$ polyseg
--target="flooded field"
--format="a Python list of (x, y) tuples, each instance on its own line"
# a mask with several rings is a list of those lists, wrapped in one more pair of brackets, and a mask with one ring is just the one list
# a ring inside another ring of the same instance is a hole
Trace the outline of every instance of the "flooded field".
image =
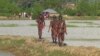
[[(68, 35), (65, 35), (66, 39), (65, 37), (66, 40), (64, 41), (69, 44), (68, 45), (83, 46), (89, 46), (100, 47), (100, 45), (98, 45), (100, 42), (100, 41), (94, 41), (96, 40), (92, 41), (88, 40), (86, 41), (84, 40), (83, 42), (83, 39), (93, 39), (91, 40), (95, 39), (99, 40), (100, 38), (100, 20), (68, 20), (67, 22), (66, 20), (67, 27)], [(37, 26), (35, 24), (37, 23), (33, 20), (34, 21), (28, 20), (29, 21), (25, 20), (20, 20), (22, 21), (16, 20), (18, 21), (0, 21), (0, 24), (17, 24), (22, 26), (12, 27), (0, 27), (0, 35), (16, 35), (27, 36), (31, 36), (38, 37), (37, 31), (38, 33), (37, 28)], [(48, 33), (48, 29), (49, 21), (46, 21), (46, 26), (43, 32), (43, 37), (47, 39), (51, 39), (50, 36), (51, 38), (50, 34), (51, 35), (49, 31)], [(69, 39), (71, 39), (82, 39), (79, 41), (80, 40), (73, 41)], [(32, 24), (34, 25), (31, 25)]]

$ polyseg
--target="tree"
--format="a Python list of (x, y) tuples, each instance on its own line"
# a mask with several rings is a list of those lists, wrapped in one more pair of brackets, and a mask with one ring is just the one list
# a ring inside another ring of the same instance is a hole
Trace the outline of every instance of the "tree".
[[(11, 2), (8, 0), (0, 0), (0, 9), (1, 15), (9, 15), (19, 11), (20, 11), (19, 7), (15, 5), (17, 4), (13, 3), (9, 3)], [(9, 14), (9, 13), (10, 13), (11, 14)]]
[(30, 9), (26, 11), (31, 12), (33, 13), (33, 18), (36, 18), (44, 9), (44, 7), (39, 3), (34, 3), (33, 7), (29, 8)]

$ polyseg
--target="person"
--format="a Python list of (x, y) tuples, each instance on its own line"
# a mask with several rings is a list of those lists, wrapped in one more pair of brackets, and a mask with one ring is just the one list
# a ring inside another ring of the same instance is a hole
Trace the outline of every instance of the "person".
[(45, 25), (45, 23), (44, 18), (42, 14), (40, 14), (36, 21), (38, 26), (38, 31), (39, 39), (42, 39), (42, 32)]
[(58, 26), (57, 21), (57, 17), (55, 16), (53, 16), (53, 18), (50, 22), (49, 28), (48, 32), (51, 28), (51, 33), (52, 41), (53, 43), (57, 43), (57, 38), (58, 34), (57, 29)]
[(62, 46), (64, 39), (64, 34), (66, 33), (67, 35), (66, 26), (65, 20), (62, 19), (62, 15), (59, 15), (59, 19), (58, 28), (58, 42), (59, 46)]

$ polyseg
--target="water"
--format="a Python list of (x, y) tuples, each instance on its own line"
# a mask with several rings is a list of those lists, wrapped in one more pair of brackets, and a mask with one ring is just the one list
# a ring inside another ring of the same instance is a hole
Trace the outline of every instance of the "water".
[(0, 56), (14, 56), (16, 55), (10, 54), (12, 53), (0, 51)]
[[(80, 27), (67, 27), (67, 31), (68, 33), (69, 34), (65, 35), (65, 39), (100, 39), (100, 27), (95, 27), (96, 26), (100, 26), (100, 20), (70, 20), (66, 21), (67, 26), (69, 24), (75, 25)], [(0, 27), (0, 35), (16, 35), (27, 36), (31, 36), (38, 37), (38, 33), (37, 26), (20, 26), (18, 27)], [(90, 46), (99, 47), (100, 49), (100, 44), (99, 46), (100, 41), (78, 41), (80, 40), (74, 41), (72, 41), (68, 40), (70, 41), (65, 40), (65, 41), (68, 45), (75, 46)], [(15, 20), (13, 21), (0, 21), (1, 23), (0, 24), (3, 23), (8, 24), (15, 23), (13, 24), (17, 24), (21, 25), (19, 24), (24, 25), (35, 24), (37, 23), (33, 20), (34, 21), (27, 20), (29, 21), (25, 20), (20, 20), (22, 21), (16, 20), (18, 21)], [(43, 37), (47, 39), (50, 39), (51, 41), (51, 35), (49, 31), (48, 33), (48, 29), (49, 21), (46, 21), (46, 26), (44, 30), (43, 31)], [(91, 25), (94, 27), (89, 27), (87, 27)], [(84, 22), (89, 22), (87, 23), (82, 23)], [(72, 23), (72, 22), (76, 22), (77, 23)]]
[(70, 46), (78, 46), (91, 47), (96, 47), (100, 48), (100, 44), (99, 46), (100, 42), (100, 41), (65, 41), (65, 43), (66, 43)]

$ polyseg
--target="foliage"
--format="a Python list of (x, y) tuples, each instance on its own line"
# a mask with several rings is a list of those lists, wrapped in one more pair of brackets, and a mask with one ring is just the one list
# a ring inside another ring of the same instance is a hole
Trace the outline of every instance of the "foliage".
[(14, 3), (10, 3), (10, 1), (8, 0), (0, 0), (0, 14), (3, 15), (1, 14), (5, 15), (4, 14), (6, 15), (6, 13), (11, 14), (16, 13), (14, 12), (19, 12), (20, 10), (20, 8)]
[[(7, 16), (15, 14), (13, 13), (25, 12), (29, 12), (33, 13), (33, 18), (37, 18), (35, 17), (45, 9), (51, 8), (56, 10), (58, 12), (63, 14), (67, 14), (73, 16), (77, 14), (78, 13), (80, 13), (83, 17), (83, 15), (90, 16), (94, 16), (98, 15), (99, 17), (100, 13), (100, 8), (99, 4), (100, 6), (100, 1), (98, 0), (93, 1), (95, 0), (52, 0), (54, 1), (48, 0), (0, 0), (0, 15), (3, 16)], [(66, 7), (62, 7), (66, 4), (70, 2), (70, 3), (74, 3), (76, 8), (74, 9), (70, 9)]]

